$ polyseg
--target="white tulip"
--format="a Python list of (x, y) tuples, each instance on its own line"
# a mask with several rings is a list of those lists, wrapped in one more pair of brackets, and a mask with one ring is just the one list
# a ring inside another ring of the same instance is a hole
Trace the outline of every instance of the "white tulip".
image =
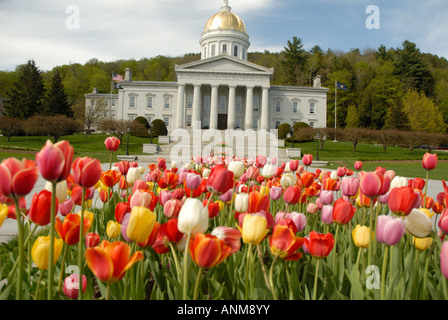
[(199, 199), (195, 198), (187, 198), (183, 204), (180, 210), (178, 218), (178, 230), (183, 233), (187, 234), (202, 233), (206, 232), (207, 228), (208, 228), (209, 218), (208, 210)]
[[(63, 203), (67, 198), (68, 193), (67, 190), (67, 184), (66, 180), (62, 180), (56, 184), (56, 197), (58, 201), (58, 203)], [(50, 181), (46, 181), (44, 189), (52, 193), (52, 184)]]
[(407, 215), (404, 222), (405, 224), (405, 228), (407, 232), (415, 237), (420, 238), (425, 238), (430, 234), (433, 229), (433, 225), (430, 217), (422, 211), (414, 208), (408, 216)]

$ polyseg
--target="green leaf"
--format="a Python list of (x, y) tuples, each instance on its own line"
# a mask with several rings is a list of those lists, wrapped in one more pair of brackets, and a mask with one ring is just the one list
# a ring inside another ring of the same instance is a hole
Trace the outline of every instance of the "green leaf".
[(357, 268), (353, 268), (350, 274), (349, 278), (351, 285), (352, 291), (351, 289), (350, 298), (354, 300), (363, 300), (364, 298), (364, 292), (362, 286), (360, 282), (360, 276), (359, 271)]

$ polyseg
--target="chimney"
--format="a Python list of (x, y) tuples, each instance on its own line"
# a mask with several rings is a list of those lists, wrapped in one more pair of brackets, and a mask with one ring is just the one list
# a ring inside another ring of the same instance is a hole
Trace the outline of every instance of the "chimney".
[(125, 71), (125, 75), (124, 80), (127, 81), (132, 81), (132, 73), (130, 69), (128, 68), (126, 68)]
[(94, 94), (98, 94), (98, 89), (95, 87), (93, 87), (93, 92), (92, 93)]
[(314, 80), (313, 85), (313, 87), (318, 88), (322, 87), (321, 86), (321, 77), (322, 76), (318, 75), (314, 78), (313, 82)]

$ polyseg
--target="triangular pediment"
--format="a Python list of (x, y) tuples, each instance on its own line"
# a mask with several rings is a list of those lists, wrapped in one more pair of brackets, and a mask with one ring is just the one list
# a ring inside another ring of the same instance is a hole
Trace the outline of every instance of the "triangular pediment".
[(175, 72), (221, 72), (244, 73), (269, 74), (273, 74), (273, 69), (264, 67), (226, 54), (221, 54), (221, 55), (205, 59), (200, 60), (185, 64), (181, 65), (175, 65)]

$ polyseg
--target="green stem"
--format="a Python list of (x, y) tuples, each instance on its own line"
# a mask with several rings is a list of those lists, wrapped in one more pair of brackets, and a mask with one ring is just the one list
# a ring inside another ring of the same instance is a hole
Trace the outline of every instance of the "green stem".
[(319, 266), (320, 258), (318, 258), (316, 264), (315, 276), (314, 283), (313, 300), (316, 300), (317, 294), (317, 285)]
[(386, 272), (387, 260), (388, 256), (389, 246), (386, 245), (385, 248), (384, 252), (382, 269), (381, 282), (381, 300), (385, 300), (385, 290)]
[(176, 270), (177, 272), (177, 276), (180, 277), (181, 277), (181, 270), (180, 265), (176, 251), (172, 243), (170, 242), (168, 243), (174, 258)]
[[(370, 230), (374, 230), (372, 229), (373, 225), (373, 198), (370, 198), (370, 206), (369, 211), (370, 219), (369, 226)], [(368, 249), (368, 264), (366, 265), (370, 266), (371, 265), (372, 251), (373, 244), (371, 243), (370, 242)]]
[(270, 283), (265, 269), (265, 267), (263, 261), (262, 253), (261, 250), (260, 245), (257, 245), (257, 249), (260, 263), (263, 273), (265, 279), (266, 285), (268, 288), (268, 289), (272, 291), (275, 301), (276, 299), (277, 301), (276, 296), (274, 292), (272, 287), (271, 289)]
[(35, 300), (38, 300), (39, 298), (39, 292), (40, 286), (42, 279), (44, 271), (45, 270), (40, 270), (40, 273), (37, 285), (36, 287)]
[(412, 292), (415, 292), (417, 285), (417, 273), (419, 261), (419, 255), (420, 251), (414, 248), (415, 252), (415, 258), (413, 274), (413, 288)]
[(199, 267), (198, 272), (196, 277), (196, 281), (194, 291), (193, 300), (197, 300), (199, 285), (200, 281), (202, 277), (202, 273), (203, 269), (202, 267)]
[(86, 188), (82, 187), (82, 193), (81, 212), (79, 237), (78, 250), (78, 270), (79, 274), (78, 278), (81, 285), (79, 285), (79, 292), (78, 299), (82, 301), (82, 281), (83, 253), (83, 247), (84, 243), (83, 238), (84, 213), (85, 207), (85, 202)]
[(110, 157), (109, 170), (111, 170), (112, 162), (113, 155), (113, 151), (110, 152)]
[(426, 179), (424, 193), (423, 202), (424, 206), (422, 207), (426, 208), (426, 200), (427, 190), (429, 175), (429, 170), (426, 170)]
[(428, 290), (427, 289), (427, 278), (429, 263), (433, 249), (435, 245), (434, 241), (431, 245), (431, 246), (428, 251), (427, 256), (425, 260), (425, 268), (423, 281), (424, 299), (427, 297)]
[(110, 298), (110, 283), (107, 283), (106, 290), (105, 300), (109, 300)]
[(19, 266), (18, 264), (19, 270), (17, 282), (17, 285), (16, 300), (20, 300), (20, 296), (22, 291), (22, 285), (24, 266), (24, 232), (23, 225), (21, 219), (21, 214), (19, 204), (19, 200), (18, 198), (14, 198), (16, 218), (18, 226), (18, 244), (19, 262)]
[(356, 264), (356, 268), (359, 269), (359, 263), (361, 254), (361, 250), (364, 248), (359, 247), (358, 250), (358, 254)]
[(187, 271), (188, 265), (188, 256), (189, 244), (191, 236), (191, 232), (187, 234), (187, 239), (186, 241), (184, 254), (183, 269), (183, 300), (187, 300), (188, 286), (188, 269)]
[(64, 266), (68, 250), (69, 245), (64, 244), (64, 249), (63, 256), (61, 264), (60, 274), (58, 287), (57, 291), (60, 292), (61, 290), (63, 280), (64, 270)]
[(252, 245), (249, 244), (247, 248), (246, 257), (246, 270), (245, 289), (245, 300), (248, 300), (248, 295), (251, 288), (251, 283), (250, 279), (251, 277), (250, 273), (251, 269), (250, 269), (252, 257), (251, 258), (252, 252)]
[(56, 182), (52, 182), (52, 192), (50, 224), (50, 245), (49, 260), (48, 283), (48, 297), (47, 295), (48, 300), (53, 300), (53, 293), (54, 271), (54, 267), (53, 263), (54, 257), (54, 240), (55, 226), (56, 204)]
[(335, 241), (334, 240), (333, 256), (333, 274), (336, 274), (336, 264), (337, 252), (336, 254), (337, 246), (337, 242), (338, 238), (339, 230), (340, 225), (338, 223), (336, 226)]
[[(275, 293), (273, 279), (273, 274), (274, 266), (277, 260), (279, 255), (277, 253), (277, 256), (276, 254), (272, 263), (269, 275), (269, 278), (271, 290), (275, 301), (276, 299), (277, 301), (276, 291)], [(287, 272), (287, 276), (289, 279), (289, 276)]]

